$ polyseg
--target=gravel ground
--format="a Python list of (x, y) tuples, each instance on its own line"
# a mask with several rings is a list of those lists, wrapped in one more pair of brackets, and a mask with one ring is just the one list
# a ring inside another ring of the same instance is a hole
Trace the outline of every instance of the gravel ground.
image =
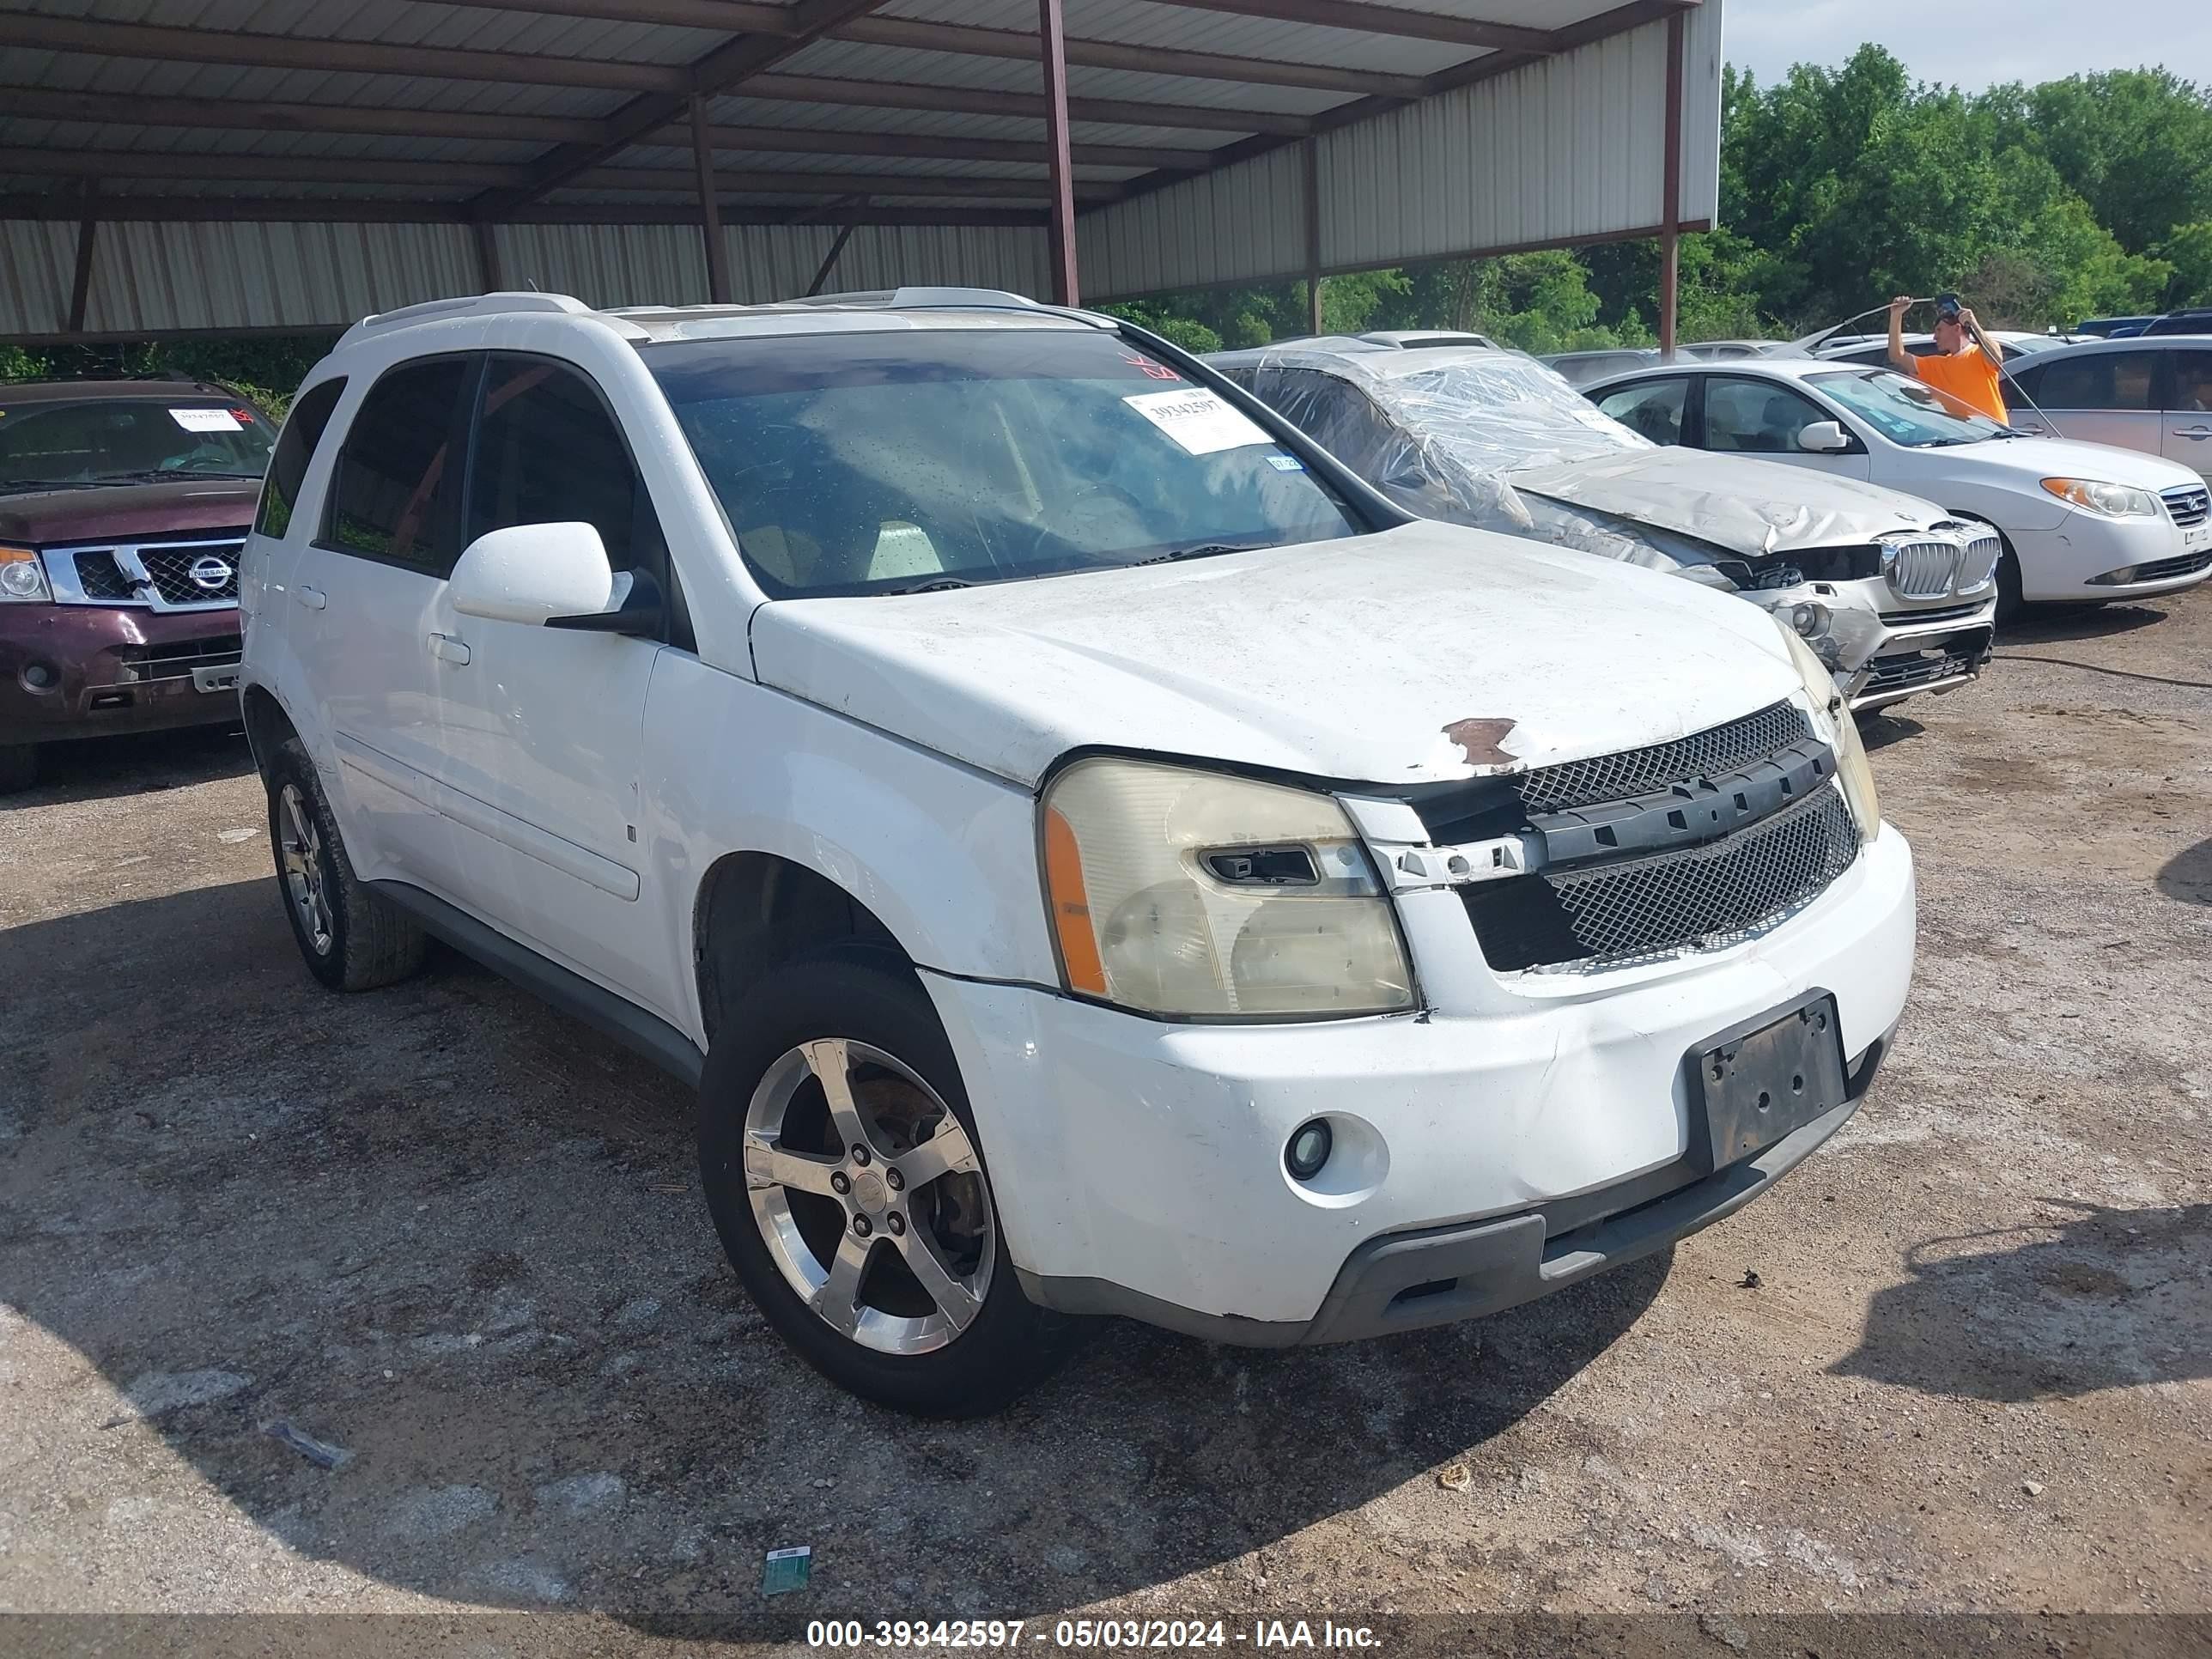
[[(2212, 1613), (2212, 588), (2184, 599), (2040, 623), (2020, 633), (1982, 684), (1869, 726), (1887, 812), (1918, 849), (1923, 904), (1919, 976), (1898, 1053), (1856, 1122), (1771, 1197), (1655, 1260), (1481, 1324), (1346, 1349), (1259, 1354), (1109, 1323), (1056, 1382), (994, 1422), (916, 1425), (842, 1396), (780, 1348), (737, 1289), (702, 1217), (683, 1091), (477, 968), (447, 954), (405, 986), (349, 999), (323, 994), (299, 966), (270, 876), (261, 795), (240, 739), (222, 733), (85, 747), (0, 819), (0, 1611), (445, 1613), (458, 1631), (488, 1609), (561, 1609), (592, 1650), (663, 1641), (699, 1616), (730, 1632), (795, 1632), (807, 1618), (1509, 1614), (1678, 1613), (1694, 1644), (1741, 1649), (1741, 1620), (1768, 1613)], [(758, 1594), (764, 1550), (811, 1546), (811, 1588), (770, 1602)], [(325, 1469), (271, 1425), (337, 1451)]]

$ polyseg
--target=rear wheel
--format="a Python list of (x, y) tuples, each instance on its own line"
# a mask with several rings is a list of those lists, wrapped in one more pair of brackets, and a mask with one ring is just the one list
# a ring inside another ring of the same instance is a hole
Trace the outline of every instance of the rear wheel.
[(1065, 1353), (1069, 1322), (1038, 1309), (1024, 1297), (1005, 1251), (990, 1182), (953, 1055), (928, 999), (902, 964), (860, 954), (817, 958), (784, 970), (723, 1022), (702, 1078), (699, 1154), (708, 1206), (731, 1262), (769, 1323), (812, 1365), (848, 1390), (898, 1409), (929, 1416), (973, 1417), (998, 1410), (1042, 1379)]
[(389, 984), (414, 972), (422, 962), (427, 942), (420, 929), (400, 910), (356, 878), (311, 760), (296, 738), (276, 746), (264, 776), (269, 793), (270, 836), (288, 918), (308, 969), (330, 989), (362, 990)]
[(36, 745), (28, 744), (0, 744), (0, 793), (15, 793), (28, 788), (35, 782), (38, 769)]

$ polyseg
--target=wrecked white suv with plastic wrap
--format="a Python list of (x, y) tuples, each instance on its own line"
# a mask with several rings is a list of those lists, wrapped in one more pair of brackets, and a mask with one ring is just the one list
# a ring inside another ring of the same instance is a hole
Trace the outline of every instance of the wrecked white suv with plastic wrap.
[[(1516, 352), (1446, 346), (1410, 355), (1358, 338), (1330, 337), (1210, 356), (1210, 364), (1291, 420), (1393, 500), (1420, 515), (1507, 532), (1677, 574), (1747, 598), (1793, 628), (1829, 668), (1854, 711), (1866, 713), (1919, 693), (1950, 691), (1975, 679), (1990, 653), (1998, 599), (1995, 570), (2003, 546), (1996, 531), (1888, 488), (1674, 447), (1671, 433), (1638, 430), (1596, 410), (1553, 371)], [(1661, 423), (1680, 414), (1656, 399), (1629, 416)]]
[(1287, 423), (1167, 344), (1114, 319), (969, 291), (904, 291), (775, 306), (599, 313), (559, 295), (494, 294), (361, 323), (307, 380), (283, 434), (244, 564), (244, 708), (268, 798), (279, 898), (309, 970), (333, 989), (364, 990), (413, 971), (436, 935), (696, 1084), (702, 1187), (730, 1261), (775, 1329), (846, 1388), (919, 1413), (989, 1411), (1042, 1376), (1088, 1315), (1124, 1315), (1226, 1342), (1277, 1346), (1367, 1337), (1490, 1313), (1655, 1250), (1755, 1199), (1839, 1128), (1865, 1095), (1905, 1006), (1915, 945), (1914, 872), (1826, 668), (1760, 611), (1668, 576), (1407, 515)]

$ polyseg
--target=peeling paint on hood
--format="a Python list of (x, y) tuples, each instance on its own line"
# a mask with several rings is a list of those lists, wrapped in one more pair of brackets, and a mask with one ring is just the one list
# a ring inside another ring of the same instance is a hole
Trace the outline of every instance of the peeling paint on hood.
[(1654, 448), (1516, 471), (1508, 475), (1517, 489), (1697, 538), (1747, 557), (1865, 543), (1883, 533), (1926, 527), (1946, 515), (1917, 499), (1886, 488), (1784, 463), (1676, 447)]
[(1466, 710), (1510, 710), (1511, 725), (1489, 744), (1509, 762), (1528, 767), (1651, 744), (1724, 721), (1800, 691), (1802, 684), (1774, 624), (1758, 609), (1673, 577), (1459, 526), (1421, 521), (1370, 537), (932, 593), (776, 601), (758, 607), (750, 629), (756, 671), (762, 682), (980, 769), (1031, 787), (1070, 750), (1098, 747), (1233, 763), (1322, 778), (1392, 785), (1468, 778), (1500, 767), (1475, 762), (1455, 727), (1507, 719)]

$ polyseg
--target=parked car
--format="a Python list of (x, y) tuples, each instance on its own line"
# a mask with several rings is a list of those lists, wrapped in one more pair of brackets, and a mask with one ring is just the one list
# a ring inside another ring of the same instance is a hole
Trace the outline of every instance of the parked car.
[(2090, 342), (2043, 355), (2009, 371), (2004, 392), (2014, 428), (2033, 434), (2113, 445), (2165, 457), (2212, 481), (2212, 336), (2147, 336)]
[(1536, 360), (1554, 371), (1571, 386), (1583, 386), (1598, 380), (1659, 362), (1656, 349), (1615, 349), (1552, 354), (1540, 356)]
[(2199, 307), (2169, 312), (2152, 319), (2140, 331), (2143, 337), (2160, 337), (2173, 335), (2212, 335), (2212, 307)]
[[(1810, 353), (1798, 353), (1831, 361), (1870, 366), (1882, 366), (1889, 363), (1887, 334), (1839, 336), (1814, 348)], [(2068, 343), (2057, 337), (2021, 331), (1993, 330), (1988, 331), (2008, 365)], [(1926, 356), (1936, 349), (1932, 333), (1907, 333), (1902, 337), (1907, 350), (1915, 356)]]
[(82, 380), (0, 386), (0, 793), (33, 782), (42, 745), (75, 738), (237, 720), (238, 634), (235, 566), (272, 441), (265, 416), (233, 390), (208, 383), (162, 380)]
[(1676, 357), (1706, 362), (1739, 361), (1748, 358), (1771, 356), (1797, 356), (1806, 355), (1794, 341), (1744, 338), (1690, 343), (1678, 346)]
[(1893, 370), (1776, 358), (1721, 368), (1672, 368), (1616, 378), (1585, 389), (1601, 410), (1616, 414), (1645, 408), (1656, 399), (1677, 414), (1677, 441), (1691, 448), (1756, 454), (1766, 461), (1888, 485), (1940, 504), (1951, 514), (1993, 525), (2004, 541), (1997, 573), (2000, 622), (2029, 602), (2094, 604), (2167, 594), (2197, 585), (2212, 570), (2212, 532), (2204, 479), (2170, 461), (2100, 445), (2063, 441), (2007, 428)]
[(1465, 349), (1409, 359), (1341, 339), (1212, 356), (1208, 362), (1287, 417), (1401, 506), (1422, 515), (1519, 535), (1682, 575), (1747, 599), (1799, 630), (1829, 667), (1854, 710), (1867, 712), (1920, 692), (1950, 690), (1973, 679), (1987, 658), (1994, 632), (1996, 537), (1911, 496), (1843, 480), (1784, 479), (1745, 459), (1698, 456), (1655, 442), (1671, 435), (1673, 414), (1662, 398), (1607, 419), (1549, 369), (1514, 355)]
[(245, 712), (267, 790), (280, 898), (310, 972), (356, 991), (404, 975), (437, 933), (698, 1083), (702, 1180), (724, 1247), (768, 1320), (805, 1358), (854, 1391), (918, 1412), (988, 1411), (1048, 1368), (1069, 1315), (1117, 1313), (1242, 1344), (1313, 1343), (1415, 1328), (1504, 1307), (1656, 1249), (1762, 1194), (1849, 1118), (1887, 1049), (1912, 968), (1914, 871), (1826, 672), (1792, 633), (1692, 584), (1406, 515), (1306, 438), (1168, 343), (1114, 319), (934, 289), (774, 307), (596, 312), (565, 296), (501, 294), (414, 307), (356, 325), (307, 380), (246, 552)]
[(2076, 338), (2087, 337), (2113, 338), (2128, 337), (2138, 334), (2156, 318), (2151, 314), (2098, 318), (2085, 319), (2074, 325), (2071, 332)]

